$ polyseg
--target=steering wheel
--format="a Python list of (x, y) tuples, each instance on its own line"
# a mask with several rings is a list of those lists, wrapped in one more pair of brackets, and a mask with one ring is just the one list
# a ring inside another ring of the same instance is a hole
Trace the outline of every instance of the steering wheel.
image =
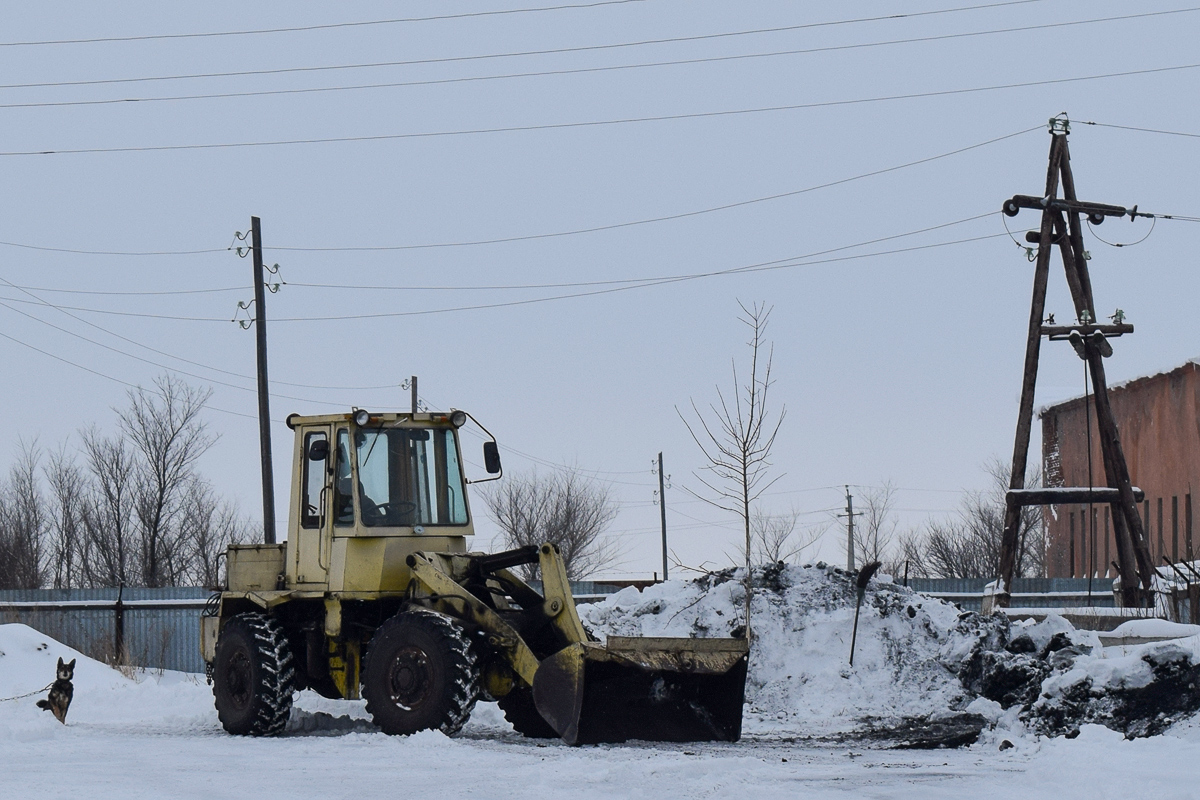
[(393, 517), (397, 518), (413, 512), (417, 509), (417, 503), (410, 501), (394, 501), (376, 504), (376, 511), (381, 518), (390, 522)]

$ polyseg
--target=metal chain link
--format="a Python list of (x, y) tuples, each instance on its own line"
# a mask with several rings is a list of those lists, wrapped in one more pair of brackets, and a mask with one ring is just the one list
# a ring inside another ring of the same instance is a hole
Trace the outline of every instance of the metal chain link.
[(42, 688), (25, 694), (7, 698), (0, 698), (0, 702), (4, 702), (21, 699), (35, 695), (48, 690), (52, 687), (54, 682), (51, 683)]

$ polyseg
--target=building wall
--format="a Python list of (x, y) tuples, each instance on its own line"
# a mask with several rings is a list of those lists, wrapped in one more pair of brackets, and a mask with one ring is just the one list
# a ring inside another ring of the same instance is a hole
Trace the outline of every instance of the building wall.
[[(1173, 560), (1192, 559), (1195, 552), (1200, 552), (1200, 531), (1194, 532), (1195, 491), (1200, 488), (1200, 365), (1190, 362), (1174, 370), (1110, 389), (1110, 400), (1133, 484), (1147, 493), (1140, 509), (1153, 563), (1160, 566), (1164, 555)], [(1107, 485), (1096, 425), (1094, 403), (1079, 398), (1042, 410), (1044, 482), (1048, 486), (1089, 486), (1087, 416), (1091, 422), (1091, 486)], [(1055, 506), (1047, 516), (1049, 539), (1048, 575), (1052, 577), (1114, 576), (1115, 548), (1110, 507), (1093, 505), (1094, 534), (1088, 531), (1086, 506)]]

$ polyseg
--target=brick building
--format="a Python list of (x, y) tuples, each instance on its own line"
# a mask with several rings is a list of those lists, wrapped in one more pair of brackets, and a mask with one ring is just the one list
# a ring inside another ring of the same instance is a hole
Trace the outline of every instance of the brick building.
[[(1139, 505), (1153, 563), (1162, 566), (1164, 555), (1173, 560), (1193, 560), (1193, 496), (1200, 487), (1200, 361), (1191, 361), (1174, 370), (1111, 387), (1109, 395), (1133, 485), (1145, 491), (1145, 501)], [(1088, 487), (1087, 416), (1091, 418), (1091, 473), (1094, 486), (1107, 485), (1093, 405), (1080, 397), (1041, 410), (1044, 485)], [(1109, 505), (1093, 505), (1093, 532), (1089, 537), (1086, 505), (1060, 505), (1047, 514), (1049, 552), (1047, 560), (1048, 577), (1116, 576), (1112, 563), (1116, 558)]]

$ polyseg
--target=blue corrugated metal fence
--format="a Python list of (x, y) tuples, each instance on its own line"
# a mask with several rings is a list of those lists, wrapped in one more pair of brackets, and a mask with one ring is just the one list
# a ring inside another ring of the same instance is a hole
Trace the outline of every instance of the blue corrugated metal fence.
[[(1080, 608), (1087, 607), (1110, 608), (1115, 605), (1111, 578), (1066, 578), (1018, 578), (1013, 581), (1010, 606), (1014, 608)], [(931, 579), (922, 578), (908, 580), (908, 586), (917, 591), (959, 604), (964, 610), (981, 610), (983, 590), (993, 579)]]
[[(199, 621), (203, 607), (212, 592), (203, 588), (173, 587), (160, 589), (130, 588), (122, 589), (20, 590), (0, 590), (0, 623), (23, 623), (76, 649), (88, 656), (109, 663), (125, 663), (146, 668), (202, 672), (205, 666), (199, 655)], [(121, 630), (124, 653), (118, 658), (118, 624)]]

